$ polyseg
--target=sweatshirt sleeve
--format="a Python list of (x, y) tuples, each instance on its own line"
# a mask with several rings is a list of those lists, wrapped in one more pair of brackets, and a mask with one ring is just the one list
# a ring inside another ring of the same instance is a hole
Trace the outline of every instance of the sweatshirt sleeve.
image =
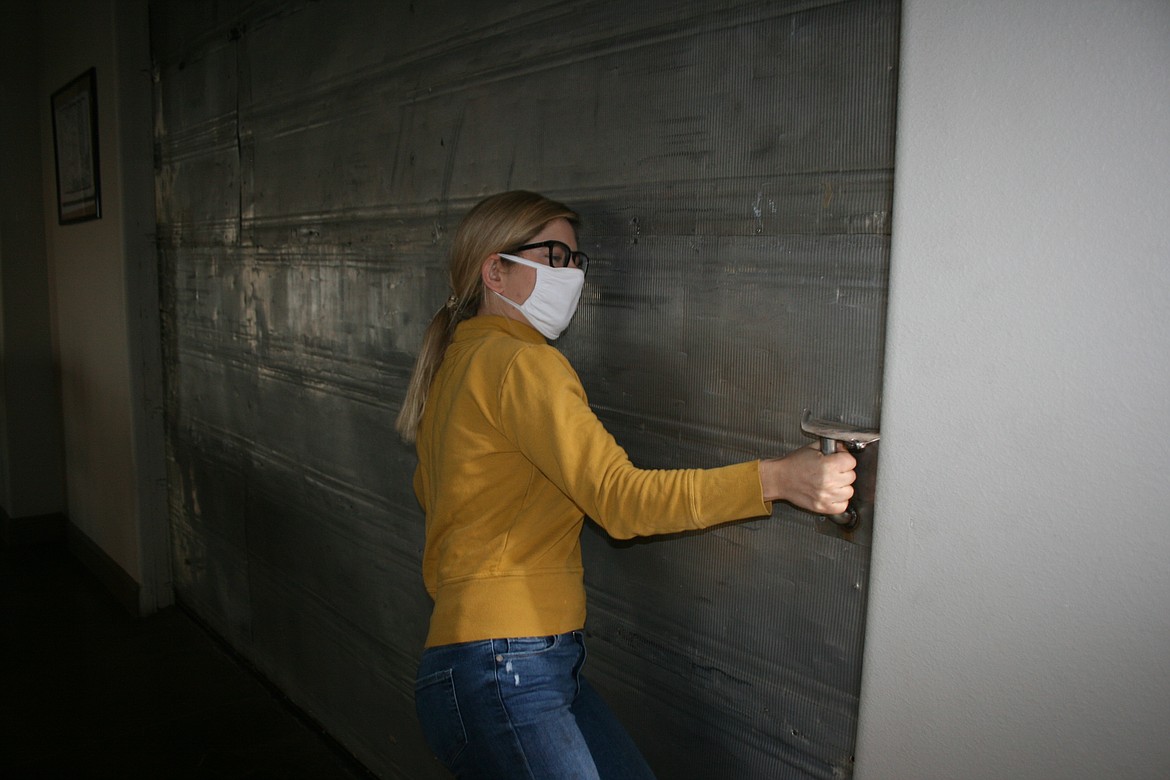
[(616, 539), (697, 529), (733, 520), (769, 515), (772, 504), (763, 499), (757, 460), (713, 469), (650, 470), (635, 467), (589, 406), (578, 376), (561, 353), (548, 345), (530, 345), (516, 352), (501, 384), (499, 402), (502, 429), (524, 455), (577, 506)]

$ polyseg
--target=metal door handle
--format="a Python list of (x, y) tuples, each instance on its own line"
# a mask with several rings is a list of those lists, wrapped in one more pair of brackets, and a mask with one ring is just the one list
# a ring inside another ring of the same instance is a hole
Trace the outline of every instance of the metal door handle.
[[(850, 452), (857, 452), (880, 438), (880, 434), (877, 430), (847, 425), (843, 423), (811, 418), (810, 410), (805, 410), (800, 427), (804, 433), (818, 438), (822, 454), (829, 455), (835, 453), (837, 442), (842, 442)], [(854, 530), (859, 525), (860, 515), (851, 501), (845, 512), (837, 515), (826, 515), (827, 519), (848, 531)]]

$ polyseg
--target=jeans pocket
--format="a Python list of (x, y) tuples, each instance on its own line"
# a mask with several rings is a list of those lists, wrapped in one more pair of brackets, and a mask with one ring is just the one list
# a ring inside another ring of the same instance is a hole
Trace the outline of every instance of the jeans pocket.
[(538, 654), (548, 651), (556, 646), (558, 637), (554, 635), (549, 636), (515, 637), (506, 639), (506, 649), (502, 655), (507, 658), (515, 658)]
[(466, 746), (468, 742), (456, 695), (452, 670), (445, 669), (418, 679), (415, 686), (415, 698), (416, 712), (427, 744), (444, 765), (450, 769)]

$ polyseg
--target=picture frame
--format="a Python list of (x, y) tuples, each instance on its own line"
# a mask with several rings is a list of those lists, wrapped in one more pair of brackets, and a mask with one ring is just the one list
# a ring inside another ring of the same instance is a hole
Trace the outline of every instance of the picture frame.
[(58, 223), (64, 225), (101, 218), (101, 199), (96, 68), (90, 68), (51, 95), (51, 107), (55, 153), (58, 209)]

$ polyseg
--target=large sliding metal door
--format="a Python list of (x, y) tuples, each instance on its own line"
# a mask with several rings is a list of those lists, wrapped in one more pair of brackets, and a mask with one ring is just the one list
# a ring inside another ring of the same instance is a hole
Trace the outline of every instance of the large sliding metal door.
[[(577, 207), (586, 219), (581, 243), (594, 259), (580, 313), (559, 345), (578, 369), (595, 408), (637, 463), (647, 467), (705, 466), (778, 453), (809, 443), (798, 426), (803, 410), (867, 426), (878, 423), (892, 188), (899, 6), (882, 0), (847, 2), (254, 2), (193, 3), (159, 0), (150, 4), (156, 81), (157, 188), (167, 387), (169, 483), (177, 594), (372, 768), (387, 777), (441, 777), (414, 725), (411, 684), (430, 608), (419, 574), (423, 520), (410, 488), (414, 454), (393, 435), (392, 424), (424, 325), (445, 298), (446, 243), (460, 216), (485, 194), (512, 188), (536, 189)], [(871, 528), (845, 539), (822, 520), (780, 505), (772, 517), (670, 539), (614, 543), (591, 527), (586, 532), (591, 678), (617, 708), (662, 778), (831, 778), (851, 775)]]

